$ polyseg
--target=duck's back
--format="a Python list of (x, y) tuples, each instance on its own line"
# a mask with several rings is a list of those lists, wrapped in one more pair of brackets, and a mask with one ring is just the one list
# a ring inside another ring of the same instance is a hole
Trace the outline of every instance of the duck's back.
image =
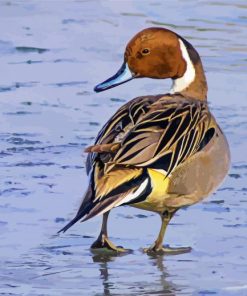
[[(97, 137), (95, 145), (89, 148), (90, 153), (87, 162), (87, 170), (92, 172), (91, 177), (91, 197), (94, 202), (109, 201), (109, 208), (117, 205), (129, 203), (148, 210), (160, 211), (164, 206), (178, 207), (194, 203), (206, 196), (221, 182), (228, 168), (229, 157), (227, 144), (224, 137), (209, 110), (206, 102), (185, 98), (180, 95), (158, 95), (160, 96), (139, 97), (131, 101), (119, 109), (116, 113), (105, 125)], [(158, 192), (153, 191), (154, 184), (162, 188), (161, 193), (163, 197), (162, 202)], [(119, 200), (114, 203), (115, 198), (122, 195), (121, 202)], [(134, 194), (141, 188), (146, 190), (139, 191), (140, 195)], [(131, 196), (127, 200), (124, 196)], [(225, 154), (219, 157), (218, 153)], [(155, 201), (151, 199), (155, 195)]]

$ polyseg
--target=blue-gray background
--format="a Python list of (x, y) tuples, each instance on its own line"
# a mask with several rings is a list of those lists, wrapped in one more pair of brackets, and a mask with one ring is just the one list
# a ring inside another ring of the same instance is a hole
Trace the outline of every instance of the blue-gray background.
[[(247, 295), (247, 234), (247, 164), (246, 160), (247, 142), (247, 82), (247, 5), (245, 0), (197, 0), (103, 1), (23, 1), (1, 0), (0, 5), (0, 163), (1, 184), (0, 193), (0, 295), (153, 295)], [(169, 89), (170, 81), (159, 81), (140, 79), (99, 94), (93, 92), (94, 85), (114, 74), (121, 64), (126, 43), (137, 31), (150, 26), (163, 26), (174, 30), (189, 40), (197, 49), (202, 57), (209, 85), (209, 100), (211, 108), (228, 138), (232, 154), (232, 165), (229, 175), (218, 191), (202, 203), (178, 212), (167, 231), (166, 242), (174, 246), (192, 246), (193, 251), (186, 255), (149, 257), (141, 252), (139, 248), (151, 244), (158, 232), (160, 220), (156, 215), (128, 207), (119, 208), (111, 212), (109, 224), (111, 238), (117, 244), (133, 249), (135, 253), (120, 257), (103, 257), (92, 254), (88, 248), (98, 234), (101, 221), (100, 217), (76, 226), (60, 237), (53, 235), (75, 214), (87, 182), (84, 166), (85, 158), (83, 148), (91, 143), (102, 125), (119, 107), (130, 99), (139, 95), (164, 93)]]

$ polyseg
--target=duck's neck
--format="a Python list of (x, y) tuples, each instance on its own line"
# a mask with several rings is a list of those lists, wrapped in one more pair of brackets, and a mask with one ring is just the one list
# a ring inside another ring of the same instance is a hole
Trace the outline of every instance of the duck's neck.
[(202, 64), (199, 55), (190, 43), (180, 37), (179, 39), (180, 47), (182, 53), (183, 59), (186, 64), (186, 69), (182, 77), (173, 79), (173, 83), (172, 87), (170, 91), (171, 94), (179, 93), (184, 96), (189, 97), (200, 100), (207, 100), (207, 83)]

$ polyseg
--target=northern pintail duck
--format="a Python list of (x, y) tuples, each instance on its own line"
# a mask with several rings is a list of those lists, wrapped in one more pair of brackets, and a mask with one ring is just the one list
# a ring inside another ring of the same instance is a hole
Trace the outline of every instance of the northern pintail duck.
[(78, 221), (85, 221), (99, 214), (103, 214), (102, 228), (98, 239), (93, 243), (92, 248), (106, 248), (118, 251), (124, 250), (116, 246), (108, 239), (107, 228), (108, 211), (117, 206), (127, 205), (158, 213), (163, 221), (158, 237), (152, 246), (146, 250), (150, 252), (181, 252), (190, 250), (185, 248), (174, 249), (163, 247), (163, 239), (167, 225), (178, 209), (191, 205), (201, 201), (215, 190), (223, 180), (229, 170), (230, 156), (227, 140), (210, 111), (207, 102), (207, 84), (200, 56), (191, 44), (183, 38), (172, 31), (162, 28), (148, 28), (138, 33), (127, 45), (124, 56), (124, 63), (118, 72), (113, 76), (95, 87), (95, 92), (101, 92), (136, 78), (147, 77), (157, 79), (171, 78), (173, 83), (169, 93), (158, 95), (137, 97), (120, 108), (109, 120), (100, 131), (93, 146), (87, 148), (87, 172), (90, 177), (89, 185), (75, 218), (60, 231), (65, 231)]

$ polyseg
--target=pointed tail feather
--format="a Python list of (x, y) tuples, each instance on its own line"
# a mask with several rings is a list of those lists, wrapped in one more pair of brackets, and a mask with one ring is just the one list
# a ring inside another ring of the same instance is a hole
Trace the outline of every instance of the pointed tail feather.
[(68, 224), (57, 232), (58, 234), (62, 232), (64, 233), (65, 232), (71, 227), (78, 221), (82, 218), (78, 216), (77, 216), (71, 220)]
[(60, 230), (59, 229), (58, 234), (62, 232), (64, 233), (65, 232), (77, 222), (82, 219), (85, 215), (89, 213), (89, 212), (92, 207), (93, 206), (89, 204), (88, 206), (87, 206), (83, 209), (80, 208), (80, 209), (75, 217), (66, 225)]
[(66, 225), (62, 229), (58, 231), (58, 234), (62, 232), (65, 232), (77, 222), (80, 220), (83, 222), (96, 216), (104, 213), (112, 209), (115, 205), (119, 204), (120, 205), (123, 200), (130, 194), (138, 188), (138, 185), (137, 187), (133, 187), (123, 193), (120, 193), (116, 195), (110, 196), (107, 198), (99, 202), (94, 203), (92, 202), (84, 206), (85, 204), (85, 199), (81, 206), (76, 216)]
[[(146, 170), (140, 174), (134, 175), (135, 178), (126, 179), (115, 188), (107, 192), (102, 183), (102, 192), (104, 193), (102, 197), (95, 199), (95, 193), (92, 188), (92, 184), (90, 184), (80, 207), (75, 217), (64, 227), (57, 233), (59, 233), (67, 231), (73, 225), (80, 220), (83, 222), (96, 216), (102, 214), (109, 211), (114, 207), (126, 204), (129, 204), (139, 202), (145, 200), (145, 199), (151, 191), (151, 186), (150, 179), (148, 175)], [(123, 179), (122, 173), (120, 176)], [(117, 177), (114, 174), (113, 177)]]
[(60, 230), (59, 229), (58, 234), (62, 232), (64, 233), (65, 232), (77, 222), (83, 218), (83, 217), (89, 213), (93, 206), (92, 197), (92, 191), (91, 184), (90, 184), (84, 196), (83, 200), (77, 213), (75, 217), (66, 225)]

